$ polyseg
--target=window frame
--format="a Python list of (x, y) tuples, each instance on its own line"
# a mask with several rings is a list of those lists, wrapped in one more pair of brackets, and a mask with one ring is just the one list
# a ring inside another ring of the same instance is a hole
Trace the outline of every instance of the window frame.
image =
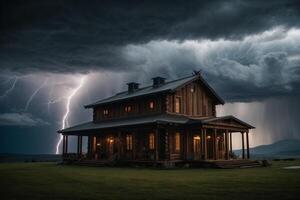
[(181, 150), (181, 135), (179, 131), (177, 131), (176, 133), (175, 131), (174, 138), (174, 152), (179, 153)]
[(149, 133), (148, 140), (148, 144), (149, 150), (155, 150), (155, 134), (153, 133)]
[(132, 151), (133, 149), (133, 138), (132, 134), (126, 134), (126, 150), (128, 151)]
[(155, 102), (156, 101), (152, 100), (148, 102), (148, 108), (151, 110), (155, 110)]
[(103, 109), (103, 114), (104, 116), (108, 116), (109, 114), (109, 110), (110, 109), (107, 108)]
[(124, 110), (125, 113), (131, 113), (133, 109), (132, 106), (133, 105), (125, 105)]
[[(180, 112), (181, 114), (181, 96), (175, 96), (174, 108), (174, 112), (179, 114)], [(177, 101), (178, 99), (178, 103), (177, 105)], [(176, 109), (178, 108), (178, 110)], [(178, 107), (177, 106), (178, 104)]]

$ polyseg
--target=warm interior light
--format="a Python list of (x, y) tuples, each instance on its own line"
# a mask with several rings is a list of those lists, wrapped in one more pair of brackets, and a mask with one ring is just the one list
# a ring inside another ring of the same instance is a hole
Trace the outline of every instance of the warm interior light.
[(97, 146), (100, 146), (102, 144), (98, 143), (97, 142)]
[(212, 136), (207, 136), (207, 139), (210, 139), (211, 137)]
[(200, 136), (195, 136), (194, 139), (196, 140), (200, 140), (201, 139)]

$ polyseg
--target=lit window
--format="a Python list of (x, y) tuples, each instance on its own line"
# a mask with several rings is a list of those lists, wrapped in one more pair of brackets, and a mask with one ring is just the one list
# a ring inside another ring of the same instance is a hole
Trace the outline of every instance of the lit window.
[(154, 102), (152, 101), (149, 102), (149, 107), (150, 109), (154, 109)]
[(150, 133), (149, 136), (149, 148), (150, 150), (154, 150), (155, 148), (155, 140), (154, 133)]
[(128, 112), (126, 113), (131, 112), (132, 108), (131, 106), (125, 106), (125, 112)]
[(181, 104), (180, 99), (181, 101), (180, 97), (176, 97), (175, 100), (175, 111), (176, 113), (180, 113), (180, 106)]
[(128, 135), (130, 134), (126, 135), (126, 150), (132, 150), (133, 146), (132, 141), (132, 135)]
[(108, 115), (109, 114), (109, 110), (108, 109), (104, 109), (103, 112), (104, 115)]
[(176, 132), (175, 137), (175, 151), (180, 151), (180, 133), (178, 132)]

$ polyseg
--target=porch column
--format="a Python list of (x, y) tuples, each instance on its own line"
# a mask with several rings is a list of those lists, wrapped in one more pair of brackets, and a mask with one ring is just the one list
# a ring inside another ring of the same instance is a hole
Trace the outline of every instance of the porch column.
[(208, 129), (204, 128), (203, 132), (204, 130), (203, 134), (204, 134), (203, 144), (204, 143), (203, 147), (204, 149), (204, 160), (208, 159), (207, 158), (207, 135), (206, 130)]
[(65, 152), (67, 155), (68, 151), (68, 136), (66, 134), (65, 139)]
[(226, 128), (225, 135), (225, 159), (228, 160), (229, 159), (229, 155), (228, 140), (228, 131)]
[(63, 156), (66, 152), (65, 151), (65, 145), (66, 147), (65, 142), (65, 135), (62, 135), (63, 139), (62, 141), (63, 145), (63, 149), (62, 147), (63, 151), (62, 149), (62, 154)]
[(82, 155), (82, 146), (83, 136), (80, 136), (80, 155)]
[(78, 134), (77, 147), (77, 153), (78, 157), (80, 157), (82, 153), (82, 136), (79, 136)]
[(189, 131), (186, 127), (185, 131), (185, 135), (186, 141), (185, 140), (186, 144), (185, 146), (186, 148), (185, 147), (186, 154), (186, 160), (190, 160), (191, 158), (189, 148), (190, 147), (189, 142)]
[(251, 158), (250, 157), (250, 153), (249, 144), (249, 131), (247, 130), (246, 134), (246, 138), (247, 152), (247, 159)]
[(232, 132), (230, 132), (230, 152), (231, 156), (233, 152), (232, 149)]
[(117, 157), (120, 161), (121, 157), (121, 141), (122, 143), (121, 138), (121, 131), (118, 131), (118, 136), (117, 143), (118, 141), (117, 152), (118, 150), (117, 155)]
[(159, 144), (159, 136), (158, 129), (156, 126), (155, 133), (155, 161), (158, 161), (159, 159), (159, 150), (158, 152)]
[(90, 159), (91, 151), (91, 137), (89, 134), (88, 139), (88, 143), (87, 147), (88, 153), (87, 151), (87, 155)]
[(137, 141), (136, 132), (134, 132), (132, 133), (133, 139), (133, 144), (132, 157), (134, 161), (136, 158), (136, 145)]
[(201, 158), (203, 161), (204, 157), (204, 141), (203, 143), (204, 139), (204, 130), (205, 129), (201, 128), (201, 134), (200, 139), (201, 149), (200, 147), (201, 151)]
[(244, 140), (244, 132), (241, 132), (242, 136), (242, 158), (245, 159), (245, 153)]
[(214, 129), (213, 138), (213, 157), (215, 161), (217, 158), (217, 145), (216, 141), (217, 129)]

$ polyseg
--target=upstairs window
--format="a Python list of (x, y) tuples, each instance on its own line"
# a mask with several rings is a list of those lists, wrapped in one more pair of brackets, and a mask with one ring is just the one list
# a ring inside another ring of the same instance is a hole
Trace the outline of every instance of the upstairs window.
[(109, 114), (109, 110), (108, 109), (104, 109), (103, 111), (103, 115), (107, 116)]
[(181, 106), (181, 101), (180, 97), (176, 97), (175, 100), (175, 113), (180, 113), (181, 112), (181, 108), (180, 110)]
[(180, 151), (180, 134), (181, 133), (177, 132), (175, 134), (175, 151), (178, 152)]
[(126, 136), (126, 150), (132, 150), (133, 148), (132, 137), (133, 136), (129, 134), (127, 135)]
[(154, 150), (155, 148), (155, 138), (154, 133), (150, 133), (149, 136), (149, 148), (150, 150)]
[(150, 101), (149, 103), (149, 107), (152, 111), (154, 108), (154, 101)]
[(124, 109), (126, 113), (128, 113), (132, 111), (132, 106), (128, 105), (127, 107), (126, 105)]

